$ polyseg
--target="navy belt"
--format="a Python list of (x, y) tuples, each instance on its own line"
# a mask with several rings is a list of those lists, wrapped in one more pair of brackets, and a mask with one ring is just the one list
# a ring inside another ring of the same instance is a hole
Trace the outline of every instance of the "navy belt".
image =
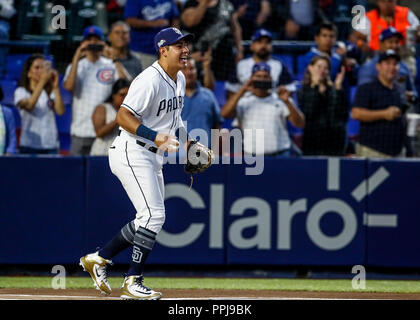
[[(155, 146), (146, 147), (146, 143), (142, 142), (143, 141), (136, 140), (136, 143), (141, 146), (148, 150), (149, 151), (154, 152), (152, 153), (156, 153), (158, 152), (158, 148), (154, 147)], [(119, 130), (118, 135), (119, 137), (121, 133), (121, 130)]]

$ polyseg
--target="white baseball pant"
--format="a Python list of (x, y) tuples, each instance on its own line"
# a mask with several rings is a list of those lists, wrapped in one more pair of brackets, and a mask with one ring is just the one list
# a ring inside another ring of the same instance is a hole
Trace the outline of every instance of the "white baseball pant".
[(133, 204), (137, 212), (134, 221), (136, 230), (140, 226), (157, 234), (161, 229), (165, 220), (164, 193), (164, 180), (162, 170), (163, 156), (152, 152), (137, 144), (134, 139), (125, 137), (124, 132), (121, 135), (116, 137), (109, 150), (109, 162), (112, 173), (118, 177), (122, 184), (129, 198)]

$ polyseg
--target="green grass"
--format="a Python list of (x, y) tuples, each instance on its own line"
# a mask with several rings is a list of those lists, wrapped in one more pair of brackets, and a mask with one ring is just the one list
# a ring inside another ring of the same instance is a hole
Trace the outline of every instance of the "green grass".
[[(227, 289), (250, 290), (266, 290), (307, 291), (326, 291), (349, 292), (353, 291), (362, 292), (414, 293), (420, 293), (420, 281), (373, 280), (366, 280), (366, 289), (360, 290), (353, 289), (351, 280), (331, 280), (299, 279), (254, 279), (220, 278), (168, 278), (148, 277), (145, 282), (146, 285), (158, 289)], [(0, 288), (51, 288), (52, 277), (0, 277)], [(92, 281), (89, 277), (67, 277), (66, 282), (66, 288), (71, 289), (76, 289), (93, 288)], [(112, 288), (119, 288), (122, 283), (122, 278), (110, 277), (109, 281)]]

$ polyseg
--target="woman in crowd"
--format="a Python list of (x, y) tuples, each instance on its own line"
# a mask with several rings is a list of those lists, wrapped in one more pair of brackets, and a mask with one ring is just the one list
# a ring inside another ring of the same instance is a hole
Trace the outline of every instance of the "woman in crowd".
[(97, 137), (94, 142), (91, 149), (90, 155), (108, 155), (108, 149), (117, 135), (118, 133), (118, 125), (116, 119), (117, 112), (127, 94), (130, 84), (126, 79), (119, 79), (114, 84), (112, 88), (112, 93), (104, 103), (97, 106), (94, 111), (92, 118), (93, 124)]
[(55, 118), (55, 114), (62, 115), (66, 112), (59, 88), (59, 79), (58, 72), (51, 68), (51, 64), (42, 54), (33, 54), (25, 61), (18, 87), (15, 91), (14, 96), (14, 104), (19, 107), (21, 119), (21, 131), (19, 152), (23, 154), (57, 154), (59, 149), (58, 133)]
[(305, 73), (302, 86), (298, 92), (298, 100), (299, 106), (305, 116), (306, 124), (303, 133), (302, 150), (304, 155), (317, 155), (340, 156), (345, 155), (346, 141), (346, 127), (348, 116), (348, 108), (346, 96), (342, 88), (342, 84), (345, 76), (345, 68), (341, 67), (341, 71), (336, 78), (335, 83), (332, 83), (329, 76), (331, 68), (331, 64), (329, 58), (322, 56), (316, 56), (310, 62)]

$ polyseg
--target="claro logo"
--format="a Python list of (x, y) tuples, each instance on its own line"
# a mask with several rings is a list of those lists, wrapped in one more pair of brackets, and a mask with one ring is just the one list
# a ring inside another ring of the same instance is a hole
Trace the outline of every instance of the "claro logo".
[[(307, 212), (305, 230), (310, 239), (317, 247), (328, 251), (339, 250), (349, 245), (356, 235), (358, 228), (358, 223), (356, 214), (351, 206), (340, 198), (325, 198), (316, 202), (312, 207), (308, 208), (306, 197), (293, 201), (282, 199), (277, 200), (277, 228), (276, 249), (281, 250), (291, 250), (293, 245), (291, 230), (293, 219), (299, 214)], [(272, 211), (269, 203), (265, 199), (254, 197), (243, 197), (236, 200), (229, 209), (229, 214), (238, 217), (226, 229), (224, 225), (224, 184), (210, 184), (209, 220), (209, 248), (221, 250), (224, 246), (224, 230), (227, 230), (227, 238), (231, 245), (239, 249), (250, 249), (271, 250), (271, 239)], [(162, 230), (158, 236), (158, 242), (166, 247), (178, 248), (188, 246), (197, 240), (203, 234), (205, 223), (192, 223), (183, 231), (175, 234)], [(206, 206), (200, 194), (193, 189), (189, 190), (186, 185), (173, 183), (166, 186), (165, 199), (180, 198), (186, 201), (192, 209), (205, 209)], [(370, 177), (359, 184), (351, 193), (352, 197), (359, 202), (372, 192), (389, 177), (389, 173), (382, 166)], [(397, 227), (397, 214), (375, 214), (363, 213), (363, 224), (369, 227)], [(333, 236), (325, 234), (321, 228), (320, 221), (326, 213), (336, 213), (343, 221), (342, 228)], [(340, 160), (333, 158), (328, 160), (327, 185), (327, 190), (339, 190), (339, 174)], [(244, 237), (244, 230), (255, 226), (257, 231), (253, 237)], [(252, 216), (240, 217), (248, 210), (253, 210), (257, 213)]]

